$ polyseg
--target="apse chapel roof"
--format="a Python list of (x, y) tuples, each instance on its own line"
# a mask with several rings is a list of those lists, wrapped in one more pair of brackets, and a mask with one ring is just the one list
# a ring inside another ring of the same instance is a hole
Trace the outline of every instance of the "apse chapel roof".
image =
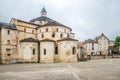
[(48, 26), (59, 26), (69, 28), (71, 31), (72, 29), (56, 21), (52, 19), (47, 17), (46, 14), (47, 16), (47, 12), (45, 8), (43, 6), (43, 9), (41, 11), (41, 16), (33, 19), (28, 22), (33, 23), (36, 21), (47, 21), (48, 23), (44, 25), (40, 25), (43, 27)]
[(19, 41), (21, 42), (39, 42), (39, 40), (37, 39), (35, 39), (31, 37), (27, 38), (26, 38), (22, 40)]
[(59, 40), (57, 40), (58, 42), (61, 41), (79, 41), (77, 39), (69, 38), (63, 38)]

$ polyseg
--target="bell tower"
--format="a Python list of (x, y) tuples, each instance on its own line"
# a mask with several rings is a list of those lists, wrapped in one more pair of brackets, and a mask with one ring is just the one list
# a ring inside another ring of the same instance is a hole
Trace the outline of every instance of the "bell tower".
[(41, 11), (41, 16), (46, 16), (47, 14), (47, 12), (45, 8), (43, 6), (43, 9)]

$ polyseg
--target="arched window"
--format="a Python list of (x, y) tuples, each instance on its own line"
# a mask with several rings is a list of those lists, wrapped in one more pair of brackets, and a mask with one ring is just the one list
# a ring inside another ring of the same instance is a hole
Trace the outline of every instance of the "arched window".
[(53, 33), (52, 35), (53, 39), (55, 37), (55, 33)]
[(63, 36), (63, 34), (60, 34), (60, 38), (64, 37)]
[(44, 49), (44, 55), (46, 55), (46, 49)]
[(74, 46), (72, 50), (73, 56), (76, 52), (76, 48)]
[(33, 55), (35, 55), (35, 49), (33, 49)]
[(67, 38), (69, 38), (69, 34), (67, 32)]
[(58, 47), (56, 45), (55, 49), (55, 53), (57, 56), (58, 52)]
[(44, 38), (44, 35), (42, 33), (41, 37)]
[(46, 32), (48, 32), (48, 28), (46, 28)]

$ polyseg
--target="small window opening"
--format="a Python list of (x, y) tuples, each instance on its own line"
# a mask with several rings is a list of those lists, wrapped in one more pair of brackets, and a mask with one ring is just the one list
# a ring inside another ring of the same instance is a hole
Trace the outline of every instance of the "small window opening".
[(58, 54), (58, 47), (55, 47), (55, 54)]
[(72, 50), (73, 52), (72, 51), (73, 55), (76, 53), (75, 48), (74, 46)]
[(48, 32), (48, 28), (46, 28), (46, 32)]
[(10, 35), (10, 30), (7, 30), (7, 34)]
[(53, 39), (55, 37), (55, 33), (53, 33), (52, 35)]
[(44, 55), (46, 55), (46, 49), (44, 49)]
[(35, 49), (33, 49), (33, 55), (35, 55)]
[(63, 34), (60, 34), (61, 39), (63, 36)]

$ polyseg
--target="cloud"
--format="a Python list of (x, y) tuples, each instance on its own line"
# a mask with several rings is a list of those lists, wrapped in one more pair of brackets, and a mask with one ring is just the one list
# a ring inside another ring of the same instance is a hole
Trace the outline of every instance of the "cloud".
[(119, 11), (120, 5), (120, 0), (45, 0), (47, 1), (43, 0), (0, 0), (0, 21), (3, 22), (9, 22), (12, 17), (23, 20), (28, 21), (36, 17), (40, 16), (40, 12), (43, 6), (43, 4), (46, 8), (48, 13), (48, 17), (49, 17), (59, 22), (63, 23), (63, 24), (72, 28), (74, 33), (76, 34), (76, 38), (80, 40), (83, 40), (89, 38), (95, 38), (93, 37), (100, 35), (103, 31), (108, 38), (113, 39), (118, 35), (120, 35), (120, 21), (120, 9)]

